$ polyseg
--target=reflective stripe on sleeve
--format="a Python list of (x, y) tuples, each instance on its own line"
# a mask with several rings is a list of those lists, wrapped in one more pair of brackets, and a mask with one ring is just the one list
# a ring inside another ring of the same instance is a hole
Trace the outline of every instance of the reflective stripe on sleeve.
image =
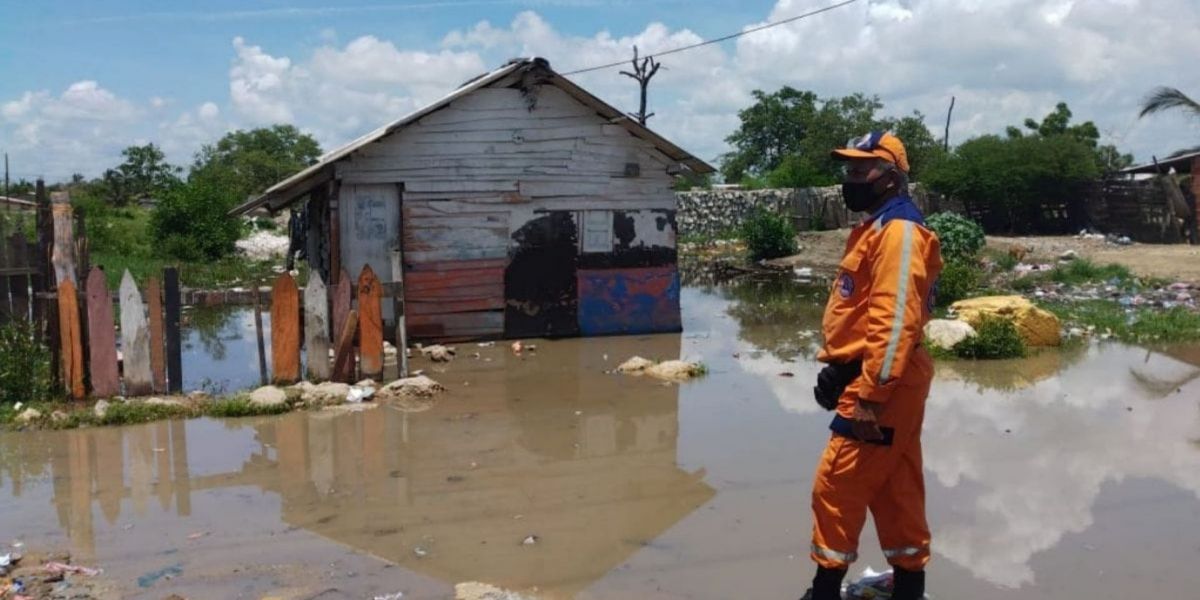
[(909, 221), (904, 221), (904, 231), (902, 243), (901, 260), (898, 278), (897, 293), (891, 334), (885, 353), (881, 370), (878, 377), (878, 382), (885, 383), (890, 380), (890, 376), (895, 356), (901, 337), (907, 305), (907, 297), (911, 267), (912, 241), (914, 224)]

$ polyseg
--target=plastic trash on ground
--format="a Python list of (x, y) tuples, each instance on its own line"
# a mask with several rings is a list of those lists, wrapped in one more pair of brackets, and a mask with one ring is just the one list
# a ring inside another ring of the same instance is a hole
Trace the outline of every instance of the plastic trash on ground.
[[(886, 600), (892, 598), (893, 584), (893, 573), (891, 569), (881, 572), (876, 571), (869, 566), (864, 569), (858, 580), (844, 586), (843, 593), (845, 600)], [(925, 594), (926, 599), (930, 597)]]

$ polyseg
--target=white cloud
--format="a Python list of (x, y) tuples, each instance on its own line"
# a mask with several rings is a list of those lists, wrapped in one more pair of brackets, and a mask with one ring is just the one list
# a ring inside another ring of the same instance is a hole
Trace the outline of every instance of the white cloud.
[[(1189, 57), (1200, 54), (1200, 40), (1176, 24), (1200, 20), (1200, 5), (1190, 0), (986, 0), (878, 0), (856, 4), (718, 44), (663, 57), (664, 67), (650, 85), (651, 126), (702, 158), (713, 160), (726, 149), (723, 139), (739, 124), (735, 113), (751, 102), (750, 91), (789, 85), (830, 97), (859, 91), (880, 95), (888, 115), (922, 110), (939, 137), (950, 96), (958, 97), (950, 136), (955, 142), (1047, 114), (1059, 100), (1068, 102), (1078, 119), (1094, 120), (1107, 138), (1144, 159), (1194, 144), (1197, 125), (1172, 114), (1137, 121), (1137, 106), (1148, 89), (1165, 84), (1200, 94), (1200, 77), (1191, 67)], [(172, 103), (154, 95), (146, 104), (122, 99), (92, 81), (79, 81), (57, 96), (33, 89), (0, 100), (0, 143), (30, 148), (33, 162), (92, 173), (113, 161), (116, 140), (146, 136), (158, 121), (158, 134), (181, 136), (159, 141), (165, 147), (179, 147), (185, 161), (195, 149), (181, 150), (201, 134), (216, 136), (227, 128), (290, 122), (315, 135), (327, 150), (441, 97), (468, 79), (515, 56), (544, 56), (560, 72), (628, 59), (635, 44), (646, 55), (700, 42), (698, 33), (653, 21), (637, 32), (618, 36), (602, 28), (589, 35), (568, 35), (534, 11), (522, 11), (505, 25), (482, 22), (446, 33), (436, 48), (400, 47), (381, 32), (340, 43), (334, 30), (320, 31), (312, 52), (293, 56), (278, 55), (242, 36), (233, 39), (227, 98), (179, 113), (175, 120), (159, 121)], [(636, 110), (637, 85), (611, 68), (570, 77), (622, 110)], [(791, 17), (812, 9), (808, 0), (779, 0), (759, 24)]]

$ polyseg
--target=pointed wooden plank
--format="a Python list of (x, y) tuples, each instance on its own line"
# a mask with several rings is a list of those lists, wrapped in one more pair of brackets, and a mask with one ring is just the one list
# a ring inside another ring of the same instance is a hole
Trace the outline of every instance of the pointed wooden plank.
[(338, 336), (335, 351), (335, 356), (333, 370), (333, 381), (345, 383), (351, 383), (355, 382), (354, 373), (354, 339), (358, 323), (358, 312), (352, 308), (348, 313), (342, 330)]
[(363, 377), (378, 380), (382, 379), (383, 365), (383, 328), (381, 307), (382, 291), (378, 278), (369, 265), (364, 265), (358, 281), (359, 343), (360, 368)]
[(92, 395), (99, 398), (106, 398), (118, 395), (120, 391), (120, 384), (118, 372), (112, 302), (103, 270), (97, 267), (92, 269), (86, 278), (87, 320)]
[(61, 351), (61, 361), (63, 381), (71, 398), (77, 400), (83, 399), (85, 395), (83, 353), (76, 287), (70, 279), (64, 279), (58, 286), (57, 292), (59, 329), (59, 340)]
[(164, 268), (165, 333), (166, 343), (168, 392), (179, 394), (182, 390), (181, 335), (181, 298), (178, 269), (174, 267)]
[(310, 275), (304, 296), (306, 367), (307, 378), (314, 381), (325, 381), (330, 378), (331, 370), (329, 354), (330, 344), (328, 332), (329, 323), (327, 299), (327, 289), (319, 274), (314, 271)]
[(133, 397), (150, 395), (153, 388), (153, 377), (150, 362), (150, 333), (142, 297), (130, 272), (126, 270), (123, 274), (119, 290), (121, 333), (123, 360), (123, 371), (126, 396)]
[(279, 276), (274, 284), (272, 292), (271, 319), (270, 327), (271, 335), (273, 382), (277, 384), (292, 384), (300, 379), (299, 293), (296, 283), (289, 273), (284, 273)]
[(344, 269), (341, 270), (338, 278), (338, 282), (333, 290), (332, 305), (333, 312), (332, 316), (333, 324), (331, 339), (335, 339), (341, 333), (345, 326), (346, 320), (352, 304), (351, 293), (352, 282), (348, 273)]
[(153, 389), (155, 393), (167, 393), (167, 383), (165, 363), (164, 320), (160, 284), (156, 277), (150, 276), (147, 281), (146, 293), (149, 312), (150, 358)]

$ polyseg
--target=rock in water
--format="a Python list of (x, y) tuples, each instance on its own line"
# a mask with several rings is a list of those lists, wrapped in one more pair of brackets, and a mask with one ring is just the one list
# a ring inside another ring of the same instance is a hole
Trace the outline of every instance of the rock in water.
[(616, 370), (621, 373), (634, 374), (642, 373), (656, 364), (654, 362), (639, 356), (634, 356), (618, 366)]
[(963, 340), (976, 335), (976, 331), (972, 325), (964, 321), (943, 319), (933, 319), (926, 324), (925, 331), (925, 339), (932, 345), (945, 349), (949, 349)]
[(109, 408), (110, 404), (107, 400), (100, 400), (94, 405), (93, 409), (93, 413), (96, 418), (100, 419), (104, 419), (106, 415)]
[(1046, 346), (1057, 346), (1061, 344), (1061, 323), (1055, 315), (1034, 305), (1030, 300), (1021, 296), (990, 296), (958, 301), (951, 305), (951, 310), (957, 314), (958, 318), (976, 327), (986, 317), (996, 317), (1011, 321), (1014, 324), (1026, 345), (1033, 347)]
[(452, 360), (456, 352), (454, 348), (438, 345), (434, 345), (421, 348), (422, 354), (434, 362), (448, 362)]
[(41, 412), (33, 408), (27, 408), (16, 417), (16, 422), (19, 424), (28, 424), (33, 421), (40, 419), (42, 416)]
[(654, 365), (645, 370), (645, 374), (661, 379), (671, 381), (683, 381), (703, 374), (703, 367), (697, 363), (678, 360), (671, 360)]
[(286, 404), (287, 400), (287, 395), (285, 391), (278, 387), (269, 385), (258, 388), (250, 394), (250, 401), (251, 405), (261, 407), (274, 407)]

